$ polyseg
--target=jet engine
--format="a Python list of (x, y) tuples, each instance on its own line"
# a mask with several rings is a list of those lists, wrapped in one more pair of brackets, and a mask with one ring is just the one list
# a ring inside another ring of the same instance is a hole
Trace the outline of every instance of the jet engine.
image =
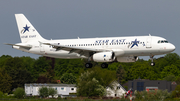
[(117, 61), (120, 62), (135, 62), (139, 59), (138, 58), (137, 56), (130, 56), (126, 57), (117, 57)]
[(93, 56), (92, 57), (95, 62), (111, 62), (115, 60), (115, 56), (114, 52), (101, 52), (93, 54)]

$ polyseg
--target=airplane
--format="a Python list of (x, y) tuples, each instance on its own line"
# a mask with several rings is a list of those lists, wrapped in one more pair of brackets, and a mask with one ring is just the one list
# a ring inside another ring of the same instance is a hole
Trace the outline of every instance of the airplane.
[(93, 66), (92, 65), (91, 61), (100, 62), (102, 62), (101, 66), (102, 68), (106, 68), (108, 67), (108, 63), (117, 62), (135, 62), (138, 60), (138, 56), (150, 56), (151, 61), (150, 65), (154, 66), (155, 64), (153, 61), (153, 57), (156, 55), (160, 55), (169, 53), (175, 50), (175, 46), (167, 41), (166, 39), (158, 36), (153, 36), (149, 35), (145, 36), (138, 36), (118, 37), (114, 37), (92, 38), (84, 38), (70, 39), (52, 40), (48, 40), (43, 38), (28, 20), (23, 14), (15, 14), (15, 16), (18, 28), (21, 41), (21, 43), (14, 44), (10, 44), (6, 43), (6, 45), (10, 45), (15, 49), (17, 49), (26, 52), (54, 58), (72, 59), (77, 58), (84, 58), (88, 59), (88, 61), (85, 65), (86, 68), (90, 68)]

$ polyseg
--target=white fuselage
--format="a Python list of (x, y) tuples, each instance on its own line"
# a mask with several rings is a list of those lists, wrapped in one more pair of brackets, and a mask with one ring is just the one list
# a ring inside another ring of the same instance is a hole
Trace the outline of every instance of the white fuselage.
[(67, 51), (62, 49), (58, 50), (55, 48), (53, 48), (53, 43), (54, 44), (69, 47), (77, 48), (82, 50), (88, 48), (88, 49), (103, 50), (107, 50), (112, 51), (114, 52), (116, 57), (131, 56), (145, 56), (160, 55), (165, 54), (171, 52), (175, 50), (175, 46), (172, 44), (167, 42), (165, 38), (154, 36), (134, 36), (130, 37), (117, 37), (97, 38), (90, 38), (78, 39), (74, 39), (54, 40), (45, 40), (41, 43), (45, 43), (47, 42), (52, 44), (52, 45), (48, 45), (42, 44), (39, 42), (28, 42), (28, 44), (32, 45), (32, 48), (28, 50), (24, 48), (20, 48), (19, 46), (14, 46), (12, 47), (26, 52), (37, 54), (50, 57), (59, 58), (83, 58), (87, 58), (88, 55), (84, 55), (80, 56), (78, 53), (74, 52)]
[[(6, 45), (11, 45), (13, 48), (27, 52), (55, 58), (63, 58), (67, 59), (76, 58), (88, 58), (89, 61), (102, 62), (112, 62), (116, 61), (121, 62), (133, 62), (137, 61), (139, 55), (140, 56), (149, 56), (151, 57), (153, 63), (153, 56), (156, 55), (166, 54), (175, 50), (175, 46), (172, 44), (167, 42), (164, 38), (156, 36), (139, 36), (119, 37), (115, 37), (93, 38), (74, 39), (54, 40), (47, 40), (43, 38), (29, 21), (23, 14), (15, 14), (15, 16), (21, 41), (21, 43), (15, 44), (8, 44)], [(92, 64), (86, 63), (86, 67), (92, 67)], [(107, 64), (102, 63), (102, 67), (107, 67)]]

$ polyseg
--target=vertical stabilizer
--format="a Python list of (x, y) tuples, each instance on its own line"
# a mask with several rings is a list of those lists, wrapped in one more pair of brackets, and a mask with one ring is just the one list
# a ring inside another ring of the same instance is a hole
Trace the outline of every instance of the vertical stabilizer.
[(25, 43), (33, 41), (40, 41), (45, 40), (45, 39), (41, 37), (41, 36), (33, 26), (23, 14), (15, 14), (15, 16), (19, 32), (21, 41), (23, 43)]

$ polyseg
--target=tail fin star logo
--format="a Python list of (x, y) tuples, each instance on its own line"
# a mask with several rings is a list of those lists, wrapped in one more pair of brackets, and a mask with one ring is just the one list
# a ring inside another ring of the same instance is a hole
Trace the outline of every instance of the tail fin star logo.
[(132, 49), (135, 45), (138, 46), (139, 40), (138, 42), (136, 38), (134, 42), (133, 40), (132, 42), (133, 43), (131, 47)]
[(27, 23), (25, 27), (22, 28), (24, 28), (21, 32), (23, 31), (23, 35), (27, 30), (29, 32), (30, 25), (28, 28)]
[(23, 34), (28, 31), (28, 32), (32, 32), (37, 31), (33, 28), (32, 28), (26, 24), (25, 28), (24, 26), (23, 29), (21, 31), (22, 35)]

